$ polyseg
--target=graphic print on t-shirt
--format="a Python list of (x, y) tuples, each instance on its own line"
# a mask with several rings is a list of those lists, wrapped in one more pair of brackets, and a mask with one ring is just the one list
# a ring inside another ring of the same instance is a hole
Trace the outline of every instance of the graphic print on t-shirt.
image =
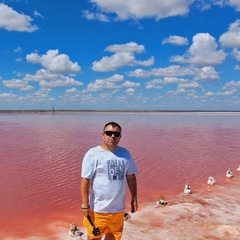
[(108, 179), (111, 180), (123, 180), (124, 178), (124, 174), (125, 170), (124, 161), (118, 160), (109, 160), (107, 161), (108, 167)]

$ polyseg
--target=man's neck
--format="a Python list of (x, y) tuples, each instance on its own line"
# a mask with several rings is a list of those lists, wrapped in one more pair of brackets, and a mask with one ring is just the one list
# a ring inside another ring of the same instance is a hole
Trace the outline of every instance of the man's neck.
[(100, 145), (104, 150), (114, 152), (117, 148), (117, 146), (108, 146), (105, 144), (101, 144), (103, 145)]

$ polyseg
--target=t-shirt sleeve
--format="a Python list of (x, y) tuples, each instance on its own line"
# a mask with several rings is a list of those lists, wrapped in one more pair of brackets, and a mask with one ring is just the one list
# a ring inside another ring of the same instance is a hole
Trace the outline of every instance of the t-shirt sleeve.
[(92, 179), (95, 171), (95, 159), (94, 155), (90, 149), (85, 155), (83, 159), (82, 164), (81, 177), (85, 178)]
[(137, 171), (138, 173), (138, 170), (135, 162), (131, 154), (129, 153), (131, 152), (128, 152), (129, 156), (128, 157), (128, 167), (126, 173), (127, 175), (136, 173)]

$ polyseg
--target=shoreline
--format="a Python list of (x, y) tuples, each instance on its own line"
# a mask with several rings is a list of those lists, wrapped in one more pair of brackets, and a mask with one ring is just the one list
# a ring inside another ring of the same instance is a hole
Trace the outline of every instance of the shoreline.
[(220, 114), (218, 115), (227, 114), (236, 114), (236, 115), (240, 114), (240, 111), (234, 110), (42, 110), (34, 109), (32, 110), (0, 110), (0, 114), (54, 114), (73, 113), (77, 113), (81, 114), (90, 113), (96, 114), (99, 113), (103, 113), (132, 114), (137, 113), (142, 114), (140, 113), (151, 114), (192, 114), (196, 115), (207, 114), (211, 115)]

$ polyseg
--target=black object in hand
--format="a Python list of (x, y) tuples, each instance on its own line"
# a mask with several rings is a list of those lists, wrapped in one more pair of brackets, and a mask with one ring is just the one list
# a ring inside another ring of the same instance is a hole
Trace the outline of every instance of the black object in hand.
[(96, 228), (94, 226), (92, 232), (94, 236), (98, 236), (100, 233), (100, 232), (99, 228)]
[(87, 218), (93, 228), (92, 232), (94, 236), (98, 236), (100, 233), (100, 232), (99, 228), (96, 228), (93, 223), (89, 215), (87, 215)]

